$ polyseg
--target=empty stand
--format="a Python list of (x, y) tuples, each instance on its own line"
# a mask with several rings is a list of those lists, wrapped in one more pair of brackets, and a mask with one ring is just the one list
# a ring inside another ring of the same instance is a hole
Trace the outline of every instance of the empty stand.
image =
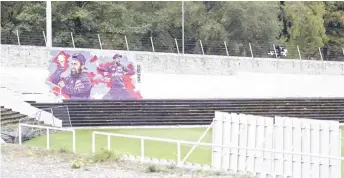
[[(62, 107), (68, 107), (68, 113), (71, 120), (63, 119), (63, 126), (76, 126), (80, 127), (87, 126), (130, 126), (153, 125), (201, 125), (210, 124), (214, 116), (214, 111), (222, 111), (264, 116), (280, 116), (306, 118), (325, 120), (335, 120), (344, 121), (344, 98), (329, 98), (297, 99), (291, 98), (289, 99), (257, 99), (203, 100), (145, 100), (125, 101), (103, 100), (65, 100), (61, 103), (38, 103), (31, 101), (31, 105), (39, 108)], [(66, 116), (62, 116), (64, 119)]]
[(35, 117), (35, 116), (30, 117), (27, 115), (19, 113), (21, 112), (13, 111), (13, 110), (9, 108), (5, 108), (4, 106), (0, 106), (1, 126), (11, 126), (19, 124), (19, 122), (24, 122), (27, 124), (42, 124), (42, 122), (36, 120)]
[(28, 116), (26, 115), (20, 114), (19, 112), (13, 111), (11, 110), (13, 109), (5, 108), (2, 106), (1, 107), (0, 113), (1, 117), (1, 126), (11, 125), (18, 124), (20, 120), (25, 118)]

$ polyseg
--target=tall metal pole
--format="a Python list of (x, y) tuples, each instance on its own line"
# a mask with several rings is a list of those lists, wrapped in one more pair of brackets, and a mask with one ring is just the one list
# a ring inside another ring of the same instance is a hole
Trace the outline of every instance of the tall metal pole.
[(46, 41), (47, 41), (46, 44), (48, 48), (51, 48), (52, 46), (52, 13), (51, 4), (51, 0), (47, 0), (46, 3), (46, 28), (47, 32), (46, 36), (47, 34)]
[(184, 45), (184, 1), (182, 1), (182, 53), (184, 56), (184, 48), (185, 50)]

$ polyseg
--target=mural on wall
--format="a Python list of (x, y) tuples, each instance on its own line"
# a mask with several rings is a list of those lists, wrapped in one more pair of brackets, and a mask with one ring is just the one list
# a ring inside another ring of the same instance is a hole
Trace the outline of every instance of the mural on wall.
[(135, 62), (135, 56), (128, 53), (123, 54), (115, 52), (106, 51), (94, 52), (70, 50), (51, 50), (51, 63), (48, 69), (49, 71), (49, 76), (46, 83), (50, 86), (53, 93), (58, 97), (62, 96), (65, 99), (97, 99), (120, 100), (135, 100), (142, 99), (139, 88), (141, 81), (141, 66)]

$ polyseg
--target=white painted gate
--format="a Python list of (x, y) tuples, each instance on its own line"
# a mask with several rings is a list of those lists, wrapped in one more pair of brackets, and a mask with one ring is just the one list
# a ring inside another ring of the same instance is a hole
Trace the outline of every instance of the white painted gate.
[(226, 145), (240, 148), (219, 148), (213, 147), (212, 160), (212, 166), (237, 172), (251, 172), (255, 174), (266, 175), (300, 178), (340, 178), (341, 170), (341, 132), (339, 122), (335, 121), (324, 121), (307, 119), (280, 117), (264, 117), (231, 113), (215, 112), (215, 116), (213, 124), (213, 144)]

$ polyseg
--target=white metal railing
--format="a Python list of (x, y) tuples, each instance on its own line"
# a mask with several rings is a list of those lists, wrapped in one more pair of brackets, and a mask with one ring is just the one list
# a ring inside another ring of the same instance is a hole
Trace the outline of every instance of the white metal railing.
[(47, 149), (50, 149), (50, 132), (48, 131), (53, 130), (68, 131), (72, 132), (73, 135), (72, 142), (73, 151), (75, 154), (76, 150), (76, 144), (75, 131), (74, 129), (58, 128), (46, 126), (34, 125), (24, 124), (20, 123), (19, 126), (18, 130), (19, 140), (19, 145), (22, 145), (22, 127), (28, 127), (37, 128), (46, 129), (47, 145)]
[[(65, 111), (68, 116), (68, 120), (70, 124), (70, 127), (72, 127), (70, 116), (69, 111), (69, 107), (67, 106), (54, 106), (56, 107), (52, 107), (40, 109), (40, 111), (45, 111), (51, 113), (53, 121), (53, 124), (55, 127), (54, 118), (56, 118), (54, 114), (54, 109), (57, 109), (66, 108), (66, 111)], [(48, 111), (46, 110), (50, 110), (50, 112)], [(61, 119), (60, 119), (61, 121), (63, 120)], [(57, 119), (59, 119), (58, 117)], [(62, 128), (62, 125), (61, 126)]]
[(240, 149), (252, 151), (266, 152), (273, 153), (280, 153), (292, 155), (306, 156), (310, 156), (320, 158), (339, 160), (343, 161), (344, 157), (336, 157), (332, 156), (320, 155), (306, 153), (296, 152), (278, 151), (269, 149), (253, 148), (245, 147), (231, 146), (223, 145), (208, 143), (204, 143), (187, 141), (170, 139), (151, 137), (122, 134), (103, 132), (93, 131), (92, 134), (92, 153), (94, 154), (96, 150), (95, 146), (95, 136), (98, 135), (102, 135), (107, 136), (107, 149), (110, 150), (111, 148), (111, 136), (118, 137), (130, 138), (135, 139), (140, 139), (141, 141), (141, 149), (140, 158), (142, 162), (144, 158), (144, 140), (157, 141), (171, 143), (176, 143), (177, 145), (177, 164), (179, 165), (184, 162), (181, 161), (180, 145), (182, 144), (187, 145), (194, 145), (210, 147), (230, 148), (231, 149)]
[[(35, 113), (36, 114), (31, 115), (31, 118), (30, 116), (26, 116), (26, 117), (19, 120), (19, 124), (23, 124), (27, 123), (30, 119), (34, 119), (34, 123), (32, 124), (39, 123), (40, 121), (40, 116), (42, 111), (40, 110)], [(16, 134), (15, 142), (16, 142), (19, 134), (19, 129), (17, 129), (16, 132), (17, 136)], [(31, 131), (33, 131), (34, 128), (32, 126), (31, 129), (32, 127)]]

